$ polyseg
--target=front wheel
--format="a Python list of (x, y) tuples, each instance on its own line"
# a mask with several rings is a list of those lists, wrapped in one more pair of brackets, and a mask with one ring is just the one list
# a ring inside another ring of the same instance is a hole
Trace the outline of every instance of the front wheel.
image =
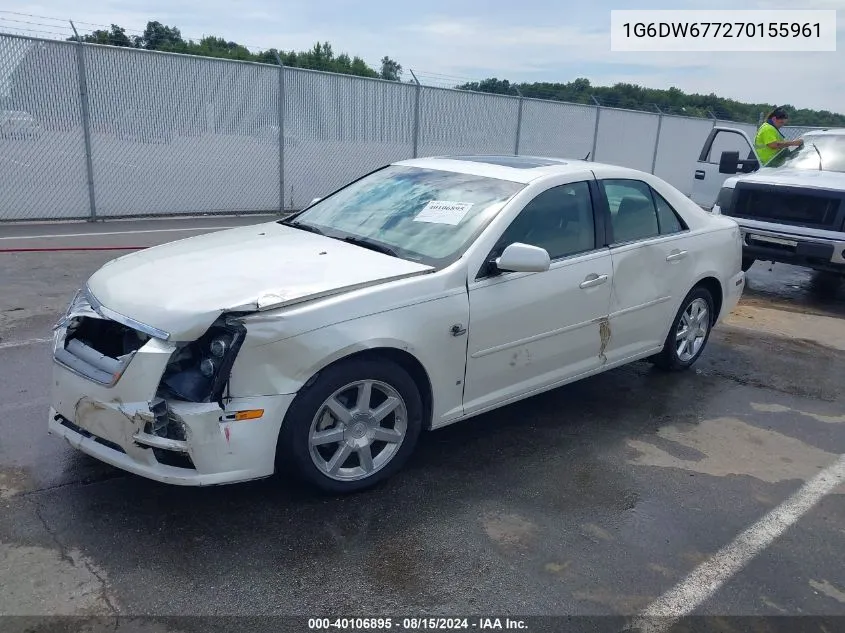
[(712, 296), (706, 288), (696, 287), (684, 299), (665, 341), (663, 350), (653, 358), (654, 364), (660, 368), (669, 371), (686, 369), (693, 365), (700, 356), (708, 341), (712, 326), (716, 318)]
[(286, 468), (310, 484), (325, 492), (336, 494), (350, 493), (370, 488), (396, 473), (405, 463), (413, 451), (422, 427), (423, 406), (419, 391), (414, 381), (401, 366), (386, 360), (354, 360), (344, 361), (321, 372), (314, 384), (304, 388), (292, 404), (283, 423), (277, 448), (277, 469)]

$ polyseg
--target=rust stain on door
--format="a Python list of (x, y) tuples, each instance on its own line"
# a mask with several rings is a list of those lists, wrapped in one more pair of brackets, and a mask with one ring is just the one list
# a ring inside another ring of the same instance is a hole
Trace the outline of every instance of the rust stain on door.
[(600, 337), (601, 345), (599, 355), (603, 364), (607, 362), (607, 358), (605, 354), (606, 349), (611, 337), (611, 330), (608, 318), (603, 318), (599, 321), (600, 329)]

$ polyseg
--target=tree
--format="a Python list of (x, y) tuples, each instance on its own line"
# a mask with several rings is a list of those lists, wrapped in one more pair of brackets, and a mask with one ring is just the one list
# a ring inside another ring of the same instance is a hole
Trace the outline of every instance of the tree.
[(458, 88), (473, 91), (509, 95), (517, 94), (514, 86), (507, 80), (500, 80), (496, 78), (490, 78), (477, 82), (471, 82)]
[(157, 21), (149, 21), (142, 36), (136, 38), (135, 45), (140, 48), (145, 48), (151, 50), (171, 50), (185, 43), (178, 28), (166, 26)]
[(401, 81), (401, 76), (403, 71), (401, 65), (387, 56), (384, 56), (381, 60), (381, 70), (380, 75), (381, 79), (393, 81)]
[[(109, 30), (96, 30), (89, 34), (81, 36), (82, 41), (88, 43), (126, 47), (132, 47), (133, 43), (127, 35), (122, 27), (112, 24)], [(67, 40), (74, 40), (77, 38), (73, 37)]]
[(205, 36), (199, 42), (183, 39), (180, 30), (176, 27), (165, 25), (158, 21), (149, 21), (142, 35), (131, 38), (127, 36), (123, 28), (113, 25), (110, 30), (98, 30), (81, 37), (86, 42), (180, 53), (198, 56), (214, 57), (250, 61), (277, 65), (277, 54), (285, 66), (319, 70), (374, 78), (385, 77), (398, 79), (402, 71), (401, 65), (387, 57), (383, 57), (381, 73), (370, 67), (359, 56), (351, 57), (346, 52), (336, 56), (330, 42), (318, 42), (308, 51), (282, 51), (275, 49), (254, 53), (239, 43), (214, 35)]
[[(577, 78), (568, 83), (529, 83), (513, 84), (495, 77), (456, 86), (457, 89), (502, 94), (512, 94), (511, 90), (517, 87), (525, 97), (562, 101), (581, 104), (593, 103), (593, 96), (603, 105), (621, 108), (655, 112), (655, 105), (662, 111), (672, 114), (683, 114), (688, 116), (707, 117), (715, 114), (718, 119), (757, 124), (760, 113), (772, 111), (774, 104), (745, 103), (717, 96), (714, 92), (707, 95), (685, 93), (676, 87), (665, 89), (654, 89), (628, 83), (618, 83), (612, 86), (592, 86), (587, 78)], [(787, 104), (786, 109), (791, 113), (790, 124), (800, 126), (845, 126), (845, 115), (807, 109), (797, 109)]]

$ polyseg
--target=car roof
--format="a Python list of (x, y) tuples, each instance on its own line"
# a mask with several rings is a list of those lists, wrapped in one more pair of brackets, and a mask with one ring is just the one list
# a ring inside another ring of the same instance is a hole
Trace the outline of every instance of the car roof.
[(391, 163), (397, 165), (455, 172), (506, 180), (526, 184), (539, 178), (570, 173), (581, 173), (585, 170), (610, 167), (617, 171), (621, 169), (639, 176), (644, 174), (635, 170), (606, 165), (601, 163), (580, 159), (538, 156), (503, 155), (456, 155), (436, 156), (404, 160)]

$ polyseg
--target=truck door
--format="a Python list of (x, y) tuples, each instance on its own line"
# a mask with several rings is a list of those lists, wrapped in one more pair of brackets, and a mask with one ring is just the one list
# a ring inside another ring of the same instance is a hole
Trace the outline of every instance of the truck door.
[(721, 187), (725, 180), (733, 174), (723, 174), (719, 172), (720, 159), (723, 152), (739, 152), (739, 160), (752, 159), (757, 159), (756, 153), (753, 148), (753, 144), (746, 133), (740, 129), (723, 127), (714, 127), (705, 142), (695, 166), (693, 184), (691, 188), (691, 199), (699, 205), (709, 211), (714, 205)]

